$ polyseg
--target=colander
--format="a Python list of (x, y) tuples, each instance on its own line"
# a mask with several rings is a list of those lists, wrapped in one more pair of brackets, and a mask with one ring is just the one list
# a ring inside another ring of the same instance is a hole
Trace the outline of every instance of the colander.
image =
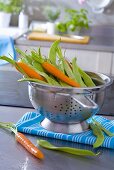
[[(86, 122), (86, 120), (94, 115), (99, 112), (100, 108), (102, 107), (105, 95), (106, 87), (110, 85), (111, 83), (111, 79), (107, 76), (103, 74), (98, 73), (94, 73), (102, 79), (102, 81), (97, 81), (95, 82), (97, 86), (93, 87), (80, 88), (64, 87), (58, 87), (40, 84), (39, 83), (31, 82), (28, 83), (29, 95), (30, 100), (34, 108), (44, 116), (44, 120), (40, 123), (45, 129), (56, 132), (65, 133), (79, 133), (84, 131), (88, 129), (88, 125)], [(92, 74), (92, 72), (87, 72), (88, 74)]]

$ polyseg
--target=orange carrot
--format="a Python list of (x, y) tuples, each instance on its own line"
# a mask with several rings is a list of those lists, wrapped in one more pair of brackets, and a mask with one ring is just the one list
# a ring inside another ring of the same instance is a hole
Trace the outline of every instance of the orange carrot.
[[(24, 63), (20, 61), (15, 63), (20, 67), (21, 68), (22, 68), (25, 73), (31, 78), (39, 79), (40, 80), (45, 81), (44, 77), (43, 77), (39, 74), (33, 69), (25, 63)], [(18, 67), (17, 70), (19, 71)]]
[(44, 159), (44, 156), (42, 152), (29, 140), (26, 136), (19, 132), (16, 131), (18, 130), (14, 127), (13, 123), (8, 123), (0, 122), (0, 127), (8, 129), (12, 131), (15, 135), (16, 141), (22, 145), (25, 149), (28, 149), (26, 150), (37, 158), (42, 159)]
[(45, 61), (41, 63), (43, 68), (48, 72), (54, 76), (58, 78), (64, 82), (74, 87), (80, 87), (80, 84), (75, 81), (67, 76), (61, 71), (51, 64)]
[(32, 154), (36, 157), (40, 159), (44, 159), (44, 156), (42, 152), (32, 143), (29, 139), (24, 136), (26, 135), (21, 134), (23, 133), (17, 132), (15, 135), (17, 141), (23, 146)]

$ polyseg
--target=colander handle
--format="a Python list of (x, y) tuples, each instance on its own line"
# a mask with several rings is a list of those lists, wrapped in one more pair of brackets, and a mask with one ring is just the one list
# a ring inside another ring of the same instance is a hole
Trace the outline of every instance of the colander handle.
[(73, 100), (74, 100), (79, 104), (81, 104), (79, 105), (85, 108), (92, 109), (98, 109), (99, 107), (90, 97), (81, 95), (82, 96), (78, 96), (80, 97), (74, 95), (70, 95)]
[(61, 96), (65, 95), (63, 96), (69, 96), (81, 106), (79, 107), (83, 107), (89, 109), (96, 109), (94, 110), (99, 109), (98, 103), (97, 105), (89, 96), (79, 95), (80, 96), (76, 95), (61, 93), (56, 93), (59, 95), (63, 95)]

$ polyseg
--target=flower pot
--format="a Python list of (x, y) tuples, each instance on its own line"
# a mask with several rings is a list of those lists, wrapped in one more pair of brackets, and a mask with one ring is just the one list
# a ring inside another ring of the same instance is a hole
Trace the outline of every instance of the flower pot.
[(47, 22), (46, 26), (47, 24), (47, 33), (50, 34), (55, 34), (55, 23), (49, 22)]
[(11, 18), (11, 13), (0, 12), (0, 28), (7, 27), (9, 27), (10, 22)]

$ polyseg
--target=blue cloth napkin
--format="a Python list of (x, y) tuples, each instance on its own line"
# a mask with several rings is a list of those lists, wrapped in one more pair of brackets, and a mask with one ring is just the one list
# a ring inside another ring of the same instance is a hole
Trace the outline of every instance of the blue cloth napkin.
[[(16, 59), (16, 54), (14, 46), (14, 41), (11, 37), (7, 36), (0, 36), (0, 56), (6, 55), (5, 56), (15, 59), (14, 60)], [(1, 60), (0, 61), (0, 65), (6, 64), (8, 62)]]
[[(91, 130), (86, 131), (78, 134), (68, 134), (56, 133), (49, 131), (48, 131), (41, 126), (40, 123), (44, 118), (40, 113), (30, 112), (28, 112), (23, 115), (23, 116), (16, 124), (17, 130), (21, 132), (27, 133), (33, 135), (37, 135), (47, 137), (58, 139), (69, 141), (80, 143), (92, 145), (95, 142), (96, 138), (93, 134)], [(94, 116), (94, 119), (98, 122), (103, 125), (103, 127), (110, 131), (110, 132), (114, 133), (114, 120), (109, 120), (101, 116)], [(102, 147), (110, 148), (114, 149), (114, 137), (110, 137), (105, 134), (105, 139), (102, 145)], [(89, 122), (91, 121), (90, 119)]]

